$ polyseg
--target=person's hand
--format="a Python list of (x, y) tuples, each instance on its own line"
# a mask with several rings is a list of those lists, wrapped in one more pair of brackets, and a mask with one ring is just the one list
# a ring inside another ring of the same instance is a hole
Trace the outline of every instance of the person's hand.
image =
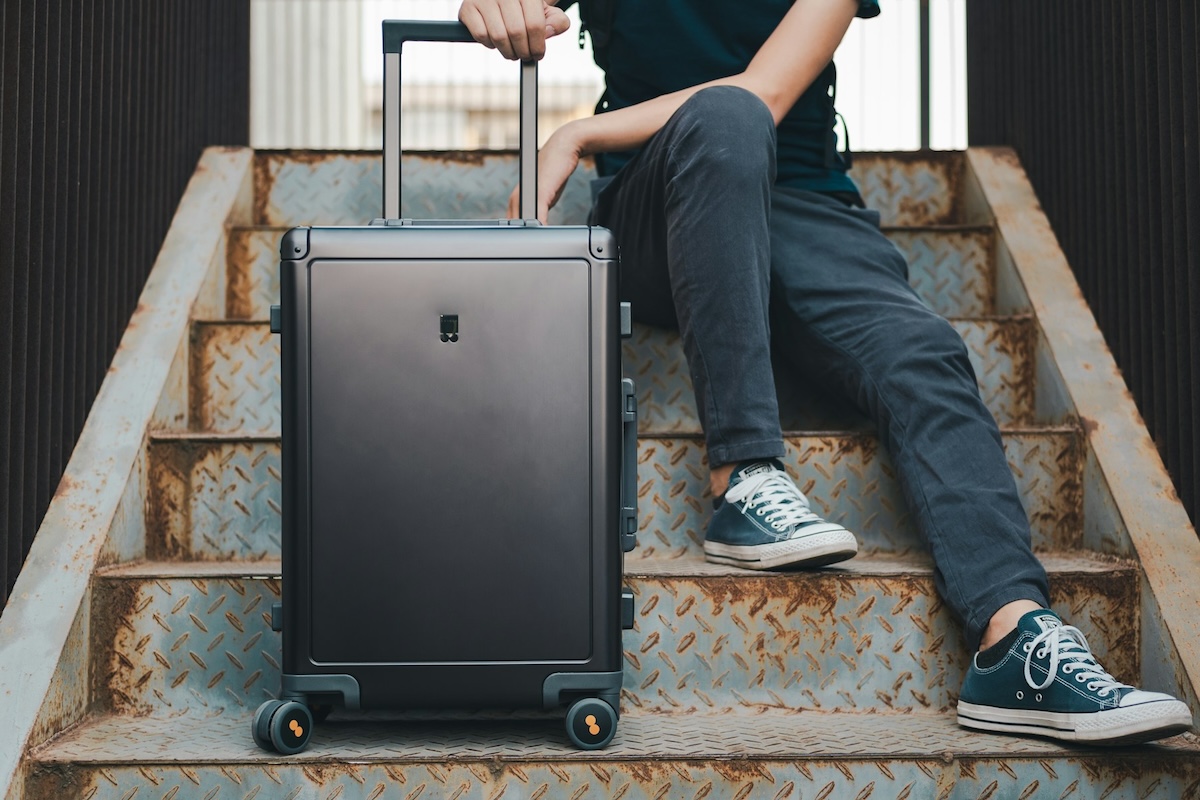
[[(557, 130), (539, 151), (538, 160), (537, 218), (545, 225), (548, 221), (548, 212), (559, 200), (566, 183), (578, 164), (581, 156), (581, 146), (578, 139), (574, 134), (574, 124), (568, 123)], [(519, 188), (513, 190), (508, 203), (508, 217), (514, 219), (520, 218), (519, 195)]]
[(458, 18), (468, 29), (475, 40), (488, 47), (499, 50), (504, 57), (511, 60), (539, 60), (545, 55), (545, 39), (567, 31), (570, 23), (564, 11), (543, 0), (463, 0)]

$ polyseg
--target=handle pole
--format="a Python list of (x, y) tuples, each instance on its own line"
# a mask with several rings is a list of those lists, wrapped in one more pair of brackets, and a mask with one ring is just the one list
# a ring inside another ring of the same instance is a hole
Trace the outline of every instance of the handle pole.
[(400, 185), (401, 161), (400, 120), (400, 51), (385, 53), (383, 115), (383, 184), (384, 204), (383, 215), (385, 219), (400, 219), (401, 190)]
[(521, 63), (520, 99), (519, 183), (519, 209), (522, 220), (533, 220), (537, 218), (537, 169), (538, 163), (537, 140), (537, 104), (538, 100), (537, 71), (537, 62), (532, 60)]
[[(401, 172), (400, 108), (401, 54), (404, 43), (408, 41), (474, 42), (466, 26), (454, 21), (410, 21), (384, 20), (383, 25), (384, 59), (383, 138), (383, 218), (394, 219), (400, 218), (401, 198), (400, 176)], [(537, 216), (537, 61), (521, 63), (519, 165), (519, 202), (521, 219), (534, 221)]]

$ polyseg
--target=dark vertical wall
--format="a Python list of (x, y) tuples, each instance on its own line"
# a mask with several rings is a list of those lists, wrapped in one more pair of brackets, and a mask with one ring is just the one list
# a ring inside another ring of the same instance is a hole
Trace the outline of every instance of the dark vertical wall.
[(4, 0), (0, 20), (0, 462), (0, 608), (4, 603), (55, 489), (188, 180), (205, 145), (248, 143), (250, 0)]
[(1054, 0), (970, 0), (967, 4), (969, 136), (972, 145), (1003, 144), (1015, 146), (1190, 514), (1196, 522), (1200, 490), (1200, 204), (1200, 4), (1193, 0)]

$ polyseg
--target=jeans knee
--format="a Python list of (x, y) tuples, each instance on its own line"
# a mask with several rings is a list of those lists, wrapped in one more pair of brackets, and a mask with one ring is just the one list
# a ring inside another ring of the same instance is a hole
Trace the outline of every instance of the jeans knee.
[(674, 120), (681, 132), (676, 145), (676, 152), (691, 163), (704, 162), (706, 172), (723, 178), (753, 175), (768, 175), (773, 183), (775, 166), (776, 132), (773, 116), (764, 102), (750, 91), (734, 86), (713, 86), (698, 91), (681, 106)]
[(975, 384), (975, 377), (967, 346), (961, 335), (950, 322), (931, 312), (920, 321), (911, 325), (904, 336), (906, 356), (901, 362), (907, 362), (911, 371), (919, 375), (923, 374), (930, 377), (941, 376), (941, 380), (952, 380), (956, 377), (970, 382), (972, 388)]

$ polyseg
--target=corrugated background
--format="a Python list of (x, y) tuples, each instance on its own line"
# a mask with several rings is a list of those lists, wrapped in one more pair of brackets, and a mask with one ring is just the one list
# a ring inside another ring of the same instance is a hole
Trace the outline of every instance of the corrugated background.
[(972, 145), (1008, 144), (1017, 150), (1193, 521), (1200, 496), (1200, 282), (1200, 8), (1194, 0), (1158, 0), (1141, 4), (1117, 0), (969, 0), (968, 11), (969, 138)]
[(249, 142), (249, 3), (245, 0), (191, 0), (182, 3), (139, 0), (5, 0), (0, 17), (0, 459), (0, 607), (10, 590), (64, 468), (182, 194), (204, 145)]

